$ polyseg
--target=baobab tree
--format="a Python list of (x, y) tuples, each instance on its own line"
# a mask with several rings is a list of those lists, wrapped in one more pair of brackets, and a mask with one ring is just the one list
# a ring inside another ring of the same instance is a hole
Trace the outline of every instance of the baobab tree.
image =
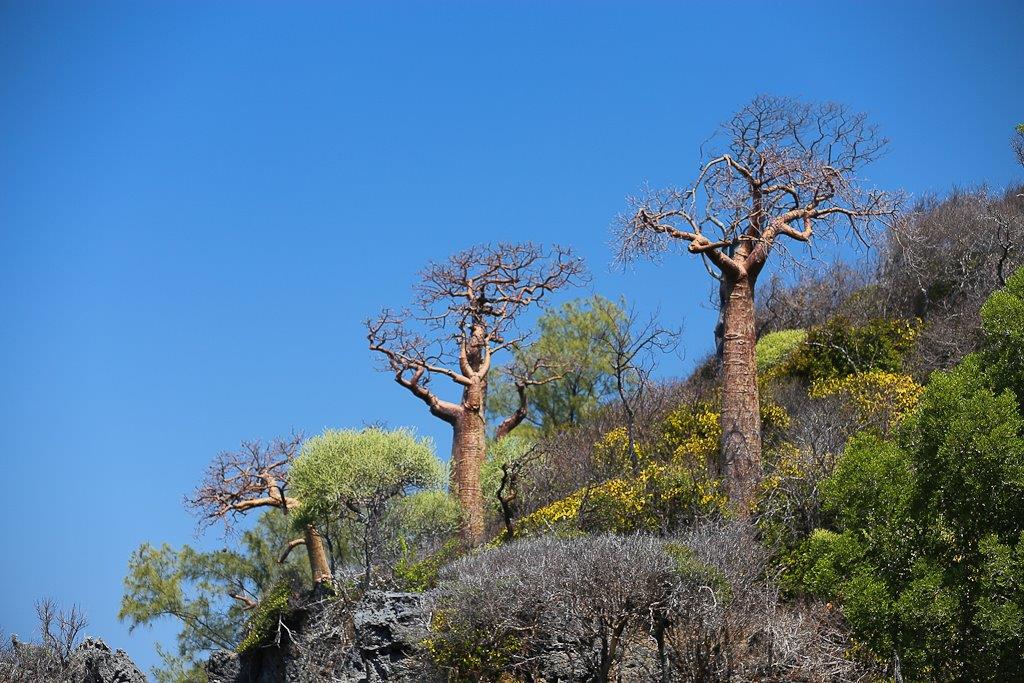
[(787, 249), (787, 242), (810, 243), (812, 238), (837, 239), (845, 232), (858, 243), (869, 245), (873, 228), (894, 217), (900, 202), (897, 195), (865, 187), (858, 177), (859, 171), (883, 154), (889, 143), (865, 117), (835, 103), (812, 105), (789, 98), (758, 96), (724, 123), (703, 154), (695, 180), (685, 188), (650, 191), (629, 199), (630, 210), (617, 221), (620, 260), (658, 256), (674, 245), (685, 245), (690, 254), (699, 256), (708, 273), (719, 282), (720, 323), (717, 331), (722, 385), (722, 439), (716, 474), (724, 478), (735, 508), (748, 510), (761, 469), (761, 427), (754, 347), (756, 340), (754, 297), (756, 281), (773, 251), (800, 263)]
[[(255, 510), (270, 508), (281, 510), (285, 515), (299, 508), (300, 501), (286, 494), (286, 484), (289, 469), (298, 453), (302, 440), (301, 436), (293, 435), (287, 439), (278, 438), (266, 444), (260, 441), (244, 441), (238, 451), (225, 451), (216, 456), (209, 466), (204, 480), (186, 504), (200, 516), (201, 524), (211, 524), (220, 519), (228, 528), (236, 516)], [(332, 582), (332, 575), (322, 536), (311, 523), (303, 527), (303, 535), (289, 542), (280, 557), (282, 564), (293, 548), (305, 545), (314, 583)]]
[[(475, 544), (482, 540), (484, 529), (484, 505), (479, 473), (486, 454), (485, 405), (488, 378), (495, 354), (516, 348), (527, 338), (516, 323), (529, 307), (541, 304), (548, 294), (571, 284), (583, 275), (584, 264), (568, 249), (555, 246), (549, 253), (535, 244), (504, 244), (476, 246), (438, 263), (431, 263), (422, 273), (413, 309), (396, 312), (386, 308), (376, 319), (367, 320), (369, 348), (380, 355), (397, 383), (426, 404), (432, 414), (452, 426), (451, 486), (463, 511), (461, 535), (464, 543)], [(498, 426), (498, 434), (507, 434), (526, 418), (527, 387), (556, 377), (543, 362), (517, 371), (516, 380), (521, 405)], [(432, 389), (431, 380), (438, 377), (448, 379), (462, 391), (458, 402), (443, 400)]]

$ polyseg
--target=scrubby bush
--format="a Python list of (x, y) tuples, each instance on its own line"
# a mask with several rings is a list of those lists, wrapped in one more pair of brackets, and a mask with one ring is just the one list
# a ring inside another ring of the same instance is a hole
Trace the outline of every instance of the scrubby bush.
[(388, 532), (390, 528), (399, 528), (403, 515), (408, 525), (418, 525), (417, 529), (409, 529), (410, 535), (419, 538), (414, 543), (434, 538), (433, 548), (452, 518), (452, 507), (446, 504), (446, 494), (424, 496), (415, 500), (400, 502), (403, 496), (440, 487), (445, 479), (445, 468), (438, 459), (429, 440), (416, 438), (409, 430), (386, 431), (375, 427), (362, 430), (328, 430), (306, 442), (291, 471), (291, 484), (294, 494), (304, 503), (293, 516), (295, 525), (339, 520), (354, 526), (360, 551), (364, 588), (369, 586), (373, 578), (373, 567), (390, 551), (395, 551), (396, 534)]
[(921, 318), (924, 322), (913, 362), (915, 374), (923, 377), (933, 370), (950, 368), (968, 354), (975, 351), (981, 338), (979, 327), (979, 310), (987, 298), (1006, 283), (1006, 278), (1020, 266), (1024, 243), (1024, 196), (1020, 187), (1009, 187), (1002, 195), (985, 189), (954, 191), (941, 200), (925, 198), (906, 219), (894, 226), (882, 248), (875, 277), (884, 296), (878, 313), (886, 315)]
[(432, 636), (426, 643), (435, 660), (457, 680), (497, 680), (503, 675), (529, 679), (592, 680), (671, 680), (676, 681), (855, 680), (859, 667), (843, 656), (848, 646), (834, 613), (821, 606), (800, 607), (781, 604), (753, 529), (744, 523), (697, 525), (673, 540), (644, 536), (584, 536), (569, 538), (540, 537), (522, 540), (460, 559), (442, 572)]
[(568, 654), (569, 678), (606, 681), (650, 624), (651, 618), (665, 607), (680, 580), (676, 561), (659, 540), (640, 536), (595, 536), (566, 539), (547, 537), (519, 541), (457, 561), (445, 570), (438, 594), (434, 634), (427, 645), (440, 665), (469, 680), (496, 680), (501, 672), (544, 675), (544, 661), (536, 658), (540, 653), (563, 650)]
[(52, 600), (44, 599), (36, 603), (39, 643), (21, 641), (14, 633), (8, 641), (0, 632), (0, 680), (10, 683), (35, 683), (47, 681), (82, 680), (86, 674), (82, 669), (82, 663), (73, 656), (80, 642), (83, 630), (87, 624), (85, 614), (75, 605), (66, 610), (62, 609)]
[(871, 671), (862, 663), (852, 659), (852, 645), (839, 615), (826, 604), (818, 602), (796, 602), (783, 600), (775, 583), (769, 554), (758, 541), (758, 531), (746, 521), (703, 523), (685, 530), (676, 541), (688, 551), (694, 565), (701, 568), (700, 590), (678, 590), (668, 611), (670, 622), (665, 634), (672, 680), (698, 683), (736, 681), (861, 681)]

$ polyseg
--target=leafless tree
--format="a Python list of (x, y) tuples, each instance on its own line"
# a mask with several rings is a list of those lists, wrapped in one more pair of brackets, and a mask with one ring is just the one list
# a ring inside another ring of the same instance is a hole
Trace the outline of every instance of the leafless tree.
[(879, 315), (922, 318), (925, 323), (920, 335), (914, 364), (923, 378), (931, 371), (950, 367), (976, 348), (979, 341), (980, 307), (991, 293), (1005, 284), (1007, 278), (1024, 263), (1024, 199), (1018, 186), (1010, 189), (1000, 196), (985, 189), (969, 191), (958, 190), (941, 199), (933, 197), (922, 199), (908, 215), (893, 226), (881, 251), (876, 276), (882, 300)]
[(61, 609), (52, 599), (42, 599), (35, 604), (40, 642), (34, 643), (21, 641), (15, 634), (11, 636), (9, 643), (0, 644), (0, 680), (13, 683), (66, 680), (80, 666), (73, 657), (87, 623), (87, 618), (77, 604), (66, 610)]
[(520, 478), (523, 470), (525, 468), (540, 457), (540, 453), (536, 445), (529, 448), (526, 452), (510, 461), (501, 464), (501, 470), (502, 474), (496, 494), (498, 499), (505, 531), (505, 538), (508, 542), (515, 538), (515, 530), (514, 521), (519, 513)]
[(611, 360), (612, 371), (627, 433), (627, 451), (634, 473), (638, 473), (639, 465), (636, 452), (636, 407), (649, 387), (652, 372), (655, 368), (658, 354), (671, 352), (677, 347), (681, 331), (660, 326), (657, 313), (643, 320), (635, 308), (631, 308), (622, 319), (610, 319), (598, 341), (607, 351)]
[(812, 105), (788, 98), (758, 96), (723, 124), (693, 183), (686, 188), (651, 191), (630, 199), (631, 211), (618, 219), (619, 261), (657, 256), (674, 244), (685, 244), (689, 253), (700, 257), (708, 273), (719, 282), (722, 395), (722, 437), (719, 472), (725, 479), (733, 505), (741, 512), (749, 509), (761, 470), (761, 433), (756, 365), (754, 359), (756, 328), (754, 301), (755, 284), (772, 251), (787, 255), (787, 241), (809, 243), (813, 237), (836, 238), (845, 229), (862, 243), (870, 243), (873, 225), (895, 216), (900, 198), (892, 194), (865, 188), (856, 175), (884, 152), (888, 142), (865, 117), (835, 103)]
[(87, 620), (84, 614), (75, 604), (68, 610), (61, 610), (53, 600), (45, 599), (36, 603), (36, 610), (43, 645), (56, 655), (59, 661), (66, 666), (70, 660), (71, 655), (78, 643), (81, 633), (87, 624)]
[[(501, 244), (474, 247), (456, 254), (443, 262), (430, 264), (422, 273), (414, 309), (396, 312), (386, 308), (376, 319), (367, 320), (369, 348), (380, 354), (397, 382), (426, 404), (433, 415), (448, 423), (453, 428), (452, 465), (452, 487), (465, 513), (461, 535), (466, 544), (481, 542), (484, 531), (484, 505), (480, 484), (480, 471), (485, 455), (485, 402), (488, 378), (494, 354), (514, 348), (527, 336), (518, 329), (517, 321), (528, 308), (541, 303), (548, 294), (576, 282), (584, 273), (583, 263), (567, 248), (555, 247), (549, 254), (536, 244)], [(519, 376), (521, 407), (497, 428), (505, 435), (525, 418), (526, 386), (550, 379), (550, 374), (535, 376)], [(443, 400), (433, 391), (430, 382), (435, 377), (444, 377), (459, 387), (462, 399), (457, 402)]]
[[(294, 434), (286, 439), (278, 438), (268, 443), (257, 441), (243, 441), (240, 450), (222, 452), (211, 462), (203, 481), (186, 503), (200, 518), (200, 525), (209, 525), (220, 519), (227, 529), (237, 516), (253, 510), (269, 508), (279, 509), (285, 515), (299, 507), (300, 501), (285, 494), (288, 471), (302, 443), (302, 435)], [(301, 545), (306, 547), (313, 578), (316, 583), (331, 582), (332, 574), (322, 536), (313, 525), (305, 525), (302, 537), (288, 542), (279, 561), (284, 562), (291, 550)], [(244, 596), (231, 596), (245, 602)]]

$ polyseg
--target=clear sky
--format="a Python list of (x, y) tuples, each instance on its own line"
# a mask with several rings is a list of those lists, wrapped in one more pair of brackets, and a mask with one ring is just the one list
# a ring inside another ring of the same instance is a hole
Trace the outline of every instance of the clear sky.
[[(0, 520), (0, 627), (29, 636), (34, 598), (46, 596), (85, 607), (94, 632), (149, 666), (154, 635), (171, 645), (171, 627), (130, 635), (115, 619), (128, 555), (142, 541), (194, 542), (194, 522), (180, 504), (211, 456), (245, 438), (375, 422), (414, 426), (448, 452), (449, 434), (416, 400), (374, 369), (360, 321), (383, 306), (406, 303), (416, 272), (427, 262), (482, 240), (531, 240), (574, 245), (591, 263), (594, 292), (626, 298), (685, 326), (685, 357), (667, 362), (664, 374), (680, 374), (710, 348), (713, 317), (703, 268), (681, 257), (624, 273), (611, 271), (608, 224), (640, 184), (684, 183), (692, 174), (699, 144), (732, 111), (759, 92), (837, 100), (867, 111), (893, 141), (891, 154), (869, 171), (871, 183), (920, 194), (984, 182), (1000, 187), (1023, 176), (1007, 144), (1014, 124), (1024, 121), (1024, 2), (619, 2), (410, 2), (406, 3), (208, 2), (2, 2), (0, 10), (0, 446), (5, 473)], [(216, 529), (199, 543), (220, 543)]]

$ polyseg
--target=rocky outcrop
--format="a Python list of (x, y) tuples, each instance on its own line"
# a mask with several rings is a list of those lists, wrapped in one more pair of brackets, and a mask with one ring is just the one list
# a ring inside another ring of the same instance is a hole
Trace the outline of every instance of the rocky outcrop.
[(426, 674), (420, 643), (428, 636), (429, 615), (423, 594), (371, 591), (358, 605), (353, 616), (354, 638), (354, 649), (360, 664), (358, 675), (353, 681), (421, 681)]
[(223, 651), (214, 652), (206, 665), (210, 683), (295, 683), (322, 680), (337, 681), (341, 683), (375, 683), (383, 681), (405, 683), (444, 680), (433, 672), (424, 657), (420, 643), (427, 637), (429, 616), (424, 594), (370, 591), (350, 610), (335, 611), (328, 608), (309, 608), (300, 623), (292, 624), (296, 639), (240, 655)]
[(4, 683), (146, 683), (146, 677), (122, 649), (114, 651), (102, 640), (91, 638), (86, 639), (66, 656), (50, 647), (21, 641), (16, 636), (12, 636), (11, 647), (0, 656), (0, 680)]
[[(206, 664), (209, 683), (307, 683), (325, 681), (336, 683), (438, 683), (448, 680), (430, 662), (421, 644), (429, 636), (430, 600), (426, 594), (370, 591), (359, 602), (344, 609), (306, 607), (300, 618), (287, 623), (295, 639), (277, 646), (268, 646), (240, 655), (225, 651), (214, 652)], [(589, 680), (596, 653), (581, 653), (577, 643), (551, 642), (535, 660), (531, 680), (555, 683)], [(645, 643), (630, 649), (630, 656), (620, 663), (618, 680), (626, 682), (658, 681), (656, 653)]]
[(113, 651), (103, 640), (89, 638), (82, 642), (72, 655), (73, 664), (72, 669), (76, 675), (71, 679), (75, 683), (146, 683), (146, 677), (123, 650)]

